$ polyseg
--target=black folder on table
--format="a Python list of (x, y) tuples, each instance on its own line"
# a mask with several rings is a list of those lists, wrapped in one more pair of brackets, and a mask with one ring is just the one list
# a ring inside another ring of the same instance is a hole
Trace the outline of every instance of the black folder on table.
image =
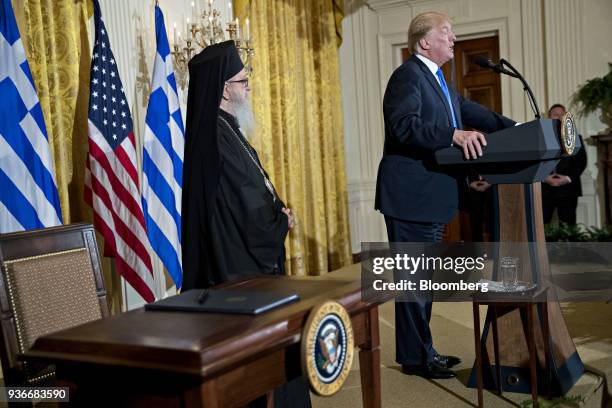
[(205, 300), (200, 303), (199, 300), (202, 294), (203, 289), (192, 289), (180, 294), (166, 298), (156, 302), (145, 305), (145, 310), (170, 311), (201, 312), (219, 313), (242, 314), (256, 315), (289, 303), (299, 300), (299, 296), (294, 293), (290, 294), (284, 293), (253, 291), (246, 291), (219, 289), (215, 290), (209, 290)]

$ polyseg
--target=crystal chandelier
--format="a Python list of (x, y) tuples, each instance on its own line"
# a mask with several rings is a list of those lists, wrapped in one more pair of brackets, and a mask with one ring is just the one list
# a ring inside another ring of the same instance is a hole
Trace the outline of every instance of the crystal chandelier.
[[(225, 41), (225, 37), (221, 13), (213, 7), (215, 0), (207, 0), (205, 10), (199, 13), (195, 11), (195, 1), (191, 2), (193, 21), (187, 18), (185, 30), (178, 30), (174, 22), (174, 39), (172, 52), (174, 64), (174, 68), (178, 85), (181, 89), (185, 89), (188, 79), (188, 63), (191, 58), (205, 48), (210, 45)], [(249, 20), (247, 17), (244, 32), (244, 39), (241, 35), (239, 18), (232, 20), (232, 1), (228, 0), (228, 20), (225, 31), (227, 31), (229, 39), (234, 41), (248, 74), (252, 71), (251, 61), (254, 54), (254, 50), (251, 45)]]

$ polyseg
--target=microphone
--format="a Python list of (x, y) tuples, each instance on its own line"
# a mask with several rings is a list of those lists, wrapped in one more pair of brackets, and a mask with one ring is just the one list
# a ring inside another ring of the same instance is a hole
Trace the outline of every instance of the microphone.
[[(535, 98), (531, 89), (526, 81), (519, 71), (515, 68), (506, 60), (502, 58), (498, 64), (495, 64), (483, 56), (481, 54), (475, 58), (474, 63), (484, 68), (492, 70), (497, 73), (508, 75), (512, 77), (517, 78), (522, 82), (524, 91), (527, 93), (531, 108), (534, 112), (536, 118), (540, 120), (540, 111)], [(504, 66), (508, 67), (510, 70), (506, 69)]]
[(485, 57), (481, 55), (476, 57), (474, 62), (475, 64), (484, 68), (493, 70), (494, 72), (511, 76), (517, 78), (516, 74), (506, 69), (500, 64), (495, 64), (491, 61)]

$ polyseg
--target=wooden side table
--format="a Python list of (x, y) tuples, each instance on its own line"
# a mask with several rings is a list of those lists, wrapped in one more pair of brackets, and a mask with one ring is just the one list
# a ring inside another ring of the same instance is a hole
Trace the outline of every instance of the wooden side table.
[[(273, 389), (301, 375), (300, 347), (303, 328), (309, 313), (316, 306), (331, 299), (343, 305), (351, 317), (356, 345), (360, 348), (359, 356), (363, 407), (381, 408), (380, 357), (378, 305), (392, 298), (386, 295), (362, 300), (361, 281), (329, 280), (300, 278), (260, 276), (226, 284), (226, 288), (235, 290), (286, 293), (297, 293), (301, 300), (256, 316), (235, 314), (146, 311), (142, 308), (39, 337), (31, 349), (21, 357), (27, 360), (49, 362), (56, 365), (58, 378), (76, 386), (69, 394), (73, 405), (209, 408), (232, 408), (243, 407), (259, 396), (267, 395), (270, 403)], [(100, 378), (104, 378), (104, 387), (112, 392), (100, 392)]]
[(534, 305), (541, 308), (545, 363), (544, 371), (546, 376), (545, 380), (547, 397), (549, 395), (550, 389), (550, 335), (549, 331), (546, 289), (541, 289), (532, 294), (528, 294), (519, 296), (507, 297), (500, 295), (478, 294), (473, 296), (474, 335), (476, 358), (475, 363), (477, 380), (478, 406), (483, 408), (483, 390), (484, 386), (482, 365), (483, 355), (486, 351), (486, 339), (481, 339), (480, 328), (480, 313), (479, 306), (484, 305), (489, 306), (487, 313), (487, 320), (491, 322), (493, 334), (493, 344), (496, 374), (496, 391), (498, 395), (502, 394), (502, 385), (497, 324), (498, 317), (516, 309), (520, 310), (522, 316), (526, 316), (526, 324), (522, 325), (529, 352), (530, 382), (532, 399), (534, 408), (538, 406), (537, 369), (537, 356), (535, 340), (536, 319), (534, 317)]

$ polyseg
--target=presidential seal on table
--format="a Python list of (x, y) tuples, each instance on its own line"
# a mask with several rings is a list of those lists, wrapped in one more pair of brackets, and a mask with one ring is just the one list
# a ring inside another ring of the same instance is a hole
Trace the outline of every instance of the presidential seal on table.
[(354, 347), (354, 340), (352, 326), (350, 317), (343, 306), (336, 302), (330, 301), (312, 309), (302, 335), (302, 369), (309, 382), (311, 388), (317, 395), (330, 396), (337, 392), (341, 387), (348, 376), (352, 363)]

